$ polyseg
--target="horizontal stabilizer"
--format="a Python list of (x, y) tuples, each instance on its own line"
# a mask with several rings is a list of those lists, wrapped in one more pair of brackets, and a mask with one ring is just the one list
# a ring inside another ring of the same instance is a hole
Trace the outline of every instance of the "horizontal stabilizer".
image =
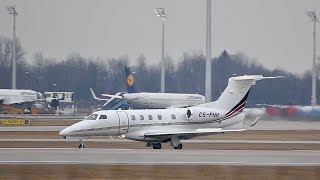
[(257, 117), (254, 121), (250, 126), (251, 127), (255, 126), (257, 123), (260, 117)]
[(285, 78), (282, 76), (266, 77), (265, 77), (261, 75), (245, 75), (243, 76), (232, 77), (232, 79), (237, 81), (242, 80), (257, 80), (255, 81), (259, 80), (268, 79)]

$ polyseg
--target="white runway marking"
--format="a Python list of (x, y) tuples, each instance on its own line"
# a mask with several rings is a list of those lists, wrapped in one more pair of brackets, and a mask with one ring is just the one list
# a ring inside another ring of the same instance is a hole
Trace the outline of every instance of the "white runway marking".
[(100, 151), (98, 150), (105, 151), (129, 151), (134, 149), (114, 149), (98, 148), (83, 148), (85, 149), (78, 148), (0, 148), (0, 150), (96, 150)]

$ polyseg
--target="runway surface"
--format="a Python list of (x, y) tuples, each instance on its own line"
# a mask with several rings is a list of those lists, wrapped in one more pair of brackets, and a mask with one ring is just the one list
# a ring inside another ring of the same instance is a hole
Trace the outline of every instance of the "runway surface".
[(122, 165), (177, 165), (235, 165), (258, 166), (320, 166), (320, 151), (300, 150), (293, 150), (289, 151), (283, 150), (279, 151), (275, 150), (269, 151), (271, 150), (149, 150), (127, 149), (87, 149), (65, 148), (0, 148), (0, 164), (69, 164)]
[[(203, 144), (203, 143), (208, 144), (226, 144), (224, 143), (230, 144), (234, 143), (239, 144), (320, 144), (320, 141), (293, 141), (273, 140), (181, 140), (182, 143)], [(0, 138), (0, 142), (79, 142), (79, 138), (65, 139), (18, 139)], [(128, 143), (133, 142), (131, 143), (136, 143), (137, 141), (130, 140), (126, 139), (83, 139), (84, 142), (91, 142), (112, 143)]]

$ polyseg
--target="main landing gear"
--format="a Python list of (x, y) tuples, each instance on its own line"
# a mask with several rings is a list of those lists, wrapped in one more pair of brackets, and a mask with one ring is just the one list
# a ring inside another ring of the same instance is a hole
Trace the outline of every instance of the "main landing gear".
[(173, 148), (176, 149), (182, 149), (182, 144), (180, 144), (175, 147)]
[(83, 140), (81, 139), (80, 138), (80, 143), (79, 148), (83, 149), (85, 147), (84, 144)]
[(157, 143), (147, 142), (146, 147), (148, 147), (152, 146), (153, 149), (161, 149), (161, 143)]
[(161, 149), (161, 143), (153, 143), (152, 145), (153, 149)]
[[(177, 136), (176, 138), (172, 138), (167, 141), (163, 141), (163, 142), (167, 142), (169, 141), (171, 142), (171, 146), (175, 149), (182, 149), (182, 143), (181, 143), (179, 138)], [(157, 142), (147, 142), (146, 147), (151, 147), (151, 145), (153, 149), (161, 149), (161, 143)]]
[(176, 149), (182, 149), (182, 145), (179, 138), (175, 137), (177, 138), (171, 138), (171, 146), (175, 147), (173, 148)]

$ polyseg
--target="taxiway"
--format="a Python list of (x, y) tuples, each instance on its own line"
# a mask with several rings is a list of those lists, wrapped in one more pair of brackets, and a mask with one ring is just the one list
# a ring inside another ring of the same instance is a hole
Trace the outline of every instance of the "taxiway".
[(117, 165), (125, 164), (132, 165), (162, 165), (166, 164), (171, 165), (232, 165), (259, 166), (320, 166), (320, 151), (300, 150), (292, 150), (288, 151), (284, 150), (229, 150), (156, 150), (122, 149), (97, 149), (93, 148), (89, 149), (67, 148), (0, 148), (0, 164), (94, 164)]

